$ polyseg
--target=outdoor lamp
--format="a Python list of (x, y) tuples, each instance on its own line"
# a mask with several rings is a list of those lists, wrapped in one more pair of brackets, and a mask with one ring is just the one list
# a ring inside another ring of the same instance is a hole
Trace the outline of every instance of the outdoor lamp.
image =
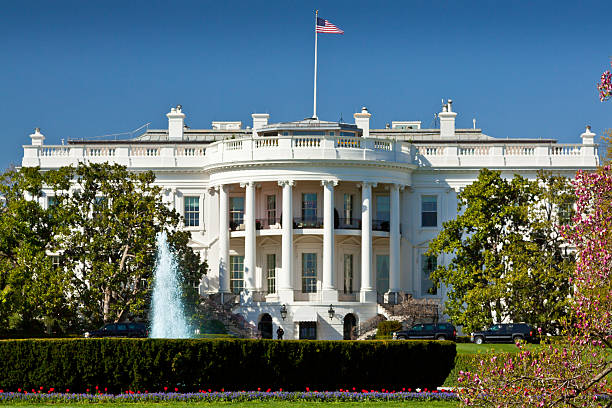
[(330, 320), (331, 318), (332, 320), (335, 314), (335, 309), (334, 311), (333, 306), (334, 305), (330, 304), (328, 312)]
[(284, 303), (281, 307), (280, 312), (282, 319), (285, 320), (287, 315), (287, 309), (285, 304)]

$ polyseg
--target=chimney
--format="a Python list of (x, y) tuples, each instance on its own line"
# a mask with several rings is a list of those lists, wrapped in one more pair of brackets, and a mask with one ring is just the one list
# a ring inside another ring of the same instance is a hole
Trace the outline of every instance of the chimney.
[(587, 145), (593, 145), (594, 143), (594, 138), (596, 134), (591, 132), (591, 126), (586, 126), (586, 128), (585, 132), (581, 134), (582, 142), (582, 144)]
[(252, 114), (253, 122), (253, 135), (256, 135), (257, 130), (258, 130), (263, 127), (268, 125), (269, 114), (255, 113)]
[(171, 111), (167, 115), (169, 124), (168, 125), (168, 130), (169, 140), (174, 141), (178, 141), (183, 140), (184, 128), (184, 120), (186, 115), (182, 111), (182, 106), (178, 104), (176, 108), (171, 108)]
[(363, 137), (365, 138), (369, 137), (370, 123), (370, 119), (371, 115), (368, 111), (366, 107), (362, 107), (362, 111), (354, 114), (355, 123), (358, 128), (362, 129), (363, 133)]
[(45, 138), (43, 134), (41, 133), (40, 132), (40, 128), (35, 128), (34, 134), (30, 134), (30, 138), (32, 139), (32, 143), (30, 143), (34, 146), (42, 146)]
[(457, 113), (452, 111), (452, 101), (450, 98), (442, 107), (442, 112), (440, 112), (438, 116), (440, 120), (440, 136), (443, 138), (455, 138), (455, 120)]

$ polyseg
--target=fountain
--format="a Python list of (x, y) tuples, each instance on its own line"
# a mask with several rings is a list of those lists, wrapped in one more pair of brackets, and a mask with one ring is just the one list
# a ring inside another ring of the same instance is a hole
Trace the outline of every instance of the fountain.
[(150, 316), (151, 325), (150, 338), (191, 338), (193, 332), (185, 318), (182, 296), (181, 284), (178, 276), (178, 267), (176, 259), (170, 249), (165, 231), (157, 234), (156, 240), (157, 248), (157, 256), (154, 274), (154, 282)]

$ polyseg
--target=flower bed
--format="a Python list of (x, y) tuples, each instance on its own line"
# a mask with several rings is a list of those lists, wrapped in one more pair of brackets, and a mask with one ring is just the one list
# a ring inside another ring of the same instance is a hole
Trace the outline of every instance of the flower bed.
[(298, 392), (276, 391), (246, 391), (222, 392), (202, 390), (196, 393), (162, 392), (138, 392), (128, 391), (122, 394), (90, 393), (59, 393), (52, 391), (34, 390), (30, 391), (12, 392), (0, 392), (0, 403), (12, 402), (29, 403), (103, 403), (158, 402), (237, 402), (260, 401), (294, 401), (327, 402), (392, 401), (426, 400), (447, 401), (459, 400), (454, 392), (445, 392), (405, 389), (401, 391), (382, 391), (368, 390), (355, 391), (351, 390), (331, 391), (310, 391)]

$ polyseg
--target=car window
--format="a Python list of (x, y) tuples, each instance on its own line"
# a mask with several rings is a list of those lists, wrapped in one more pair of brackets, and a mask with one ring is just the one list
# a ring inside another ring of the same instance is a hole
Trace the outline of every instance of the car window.
[(130, 330), (140, 330), (141, 328), (141, 326), (139, 324), (135, 323), (131, 323), (128, 325)]
[(424, 330), (427, 331), (433, 331), (434, 329), (434, 325), (432, 324), (428, 324), (424, 326)]
[(127, 330), (127, 325), (125, 324), (118, 324), (117, 327), (117, 329), (121, 331), (122, 329), (123, 331)]
[(412, 331), (422, 331), (423, 326), (421, 325), (416, 325), (411, 328)]
[(498, 331), (502, 328), (498, 325), (494, 325), (492, 326), (491, 326), (489, 330), (492, 331)]
[(106, 331), (111, 331), (115, 329), (115, 324), (108, 324), (104, 326), (103, 330)]

